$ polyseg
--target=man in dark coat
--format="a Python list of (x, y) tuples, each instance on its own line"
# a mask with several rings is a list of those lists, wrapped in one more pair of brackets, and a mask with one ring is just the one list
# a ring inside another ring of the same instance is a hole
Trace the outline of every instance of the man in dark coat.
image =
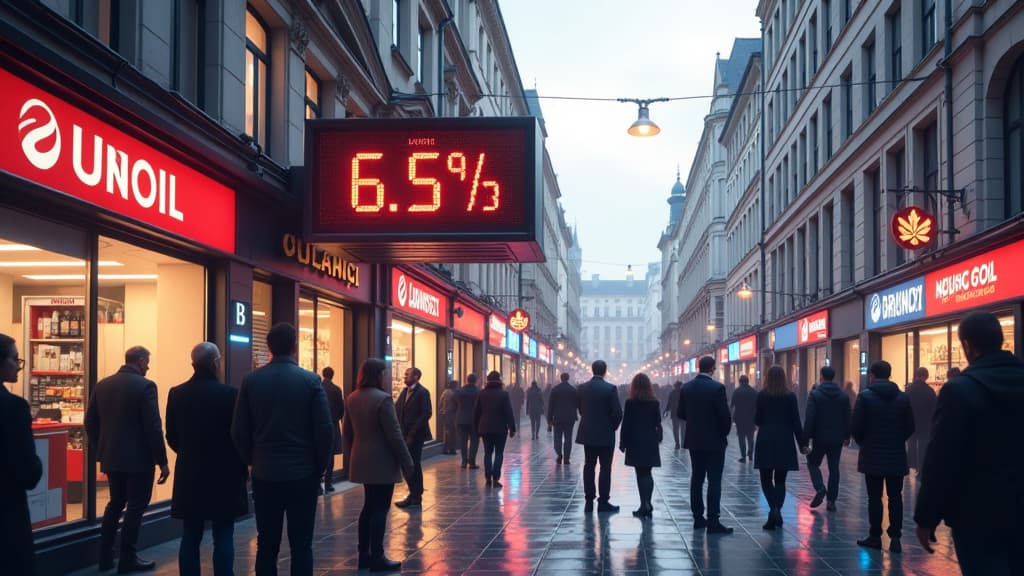
[(672, 390), (669, 394), (665, 407), (665, 413), (669, 415), (671, 419), (674, 443), (674, 449), (677, 450), (681, 448), (683, 438), (685, 434), (685, 421), (679, 417), (678, 410), (678, 404), (682, 386), (682, 382), (678, 380), (674, 382)]
[[(721, 483), (727, 439), (732, 424), (724, 386), (711, 377), (715, 366), (714, 357), (704, 356), (699, 359), (699, 375), (682, 386), (677, 413), (679, 417), (688, 422), (683, 446), (689, 451), (691, 463), (690, 497), (695, 529), (707, 529), (708, 533), (731, 534), (734, 529), (723, 526), (720, 522)], [(707, 505), (707, 518), (703, 517), (705, 510), (703, 492), (705, 476), (708, 482)]]
[[(611, 468), (615, 444), (615, 433), (621, 422), (623, 414), (616, 387), (604, 380), (607, 369), (606, 362), (597, 359), (592, 365), (593, 378), (580, 386), (577, 392), (578, 406), (581, 421), (577, 433), (576, 443), (584, 445), (585, 459), (583, 478), (585, 497), (585, 512), (591, 512), (593, 508), (593, 500), (598, 496), (598, 512), (617, 512), (620, 507), (610, 504)], [(600, 460), (600, 471), (599, 486), (595, 489), (595, 467)]]
[[(329, 366), (322, 369), (322, 383), (327, 399), (333, 431), (332, 454), (342, 454), (341, 422), (344, 416), (345, 410), (344, 396), (340, 387), (333, 382), (334, 370)], [(324, 481), (323, 492), (334, 492), (333, 479), (333, 458), (331, 458), (327, 468), (324, 472)]]
[(514, 413), (514, 417), (518, 426), (521, 417), (521, 413), (525, 400), (525, 392), (518, 381), (508, 390)]
[(733, 392), (731, 400), (732, 416), (735, 424), (741, 455), (739, 462), (746, 462), (747, 458), (753, 459), (754, 447), (755, 416), (757, 399), (757, 391), (750, 386), (748, 375), (742, 375), (738, 378), (740, 386)]
[(102, 571), (114, 566), (114, 542), (122, 511), (127, 505), (121, 537), (119, 572), (153, 570), (156, 562), (142, 560), (135, 554), (143, 513), (152, 496), (154, 466), (161, 468), (157, 483), (164, 484), (170, 475), (159, 410), (156, 383), (145, 378), (150, 362), (150, 352), (139, 345), (126, 350), (124, 364), (117, 373), (102, 380), (93, 388), (85, 419), (85, 425), (91, 448), (108, 479), (110, 499), (104, 511), (101, 529), (99, 566)]
[(914, 517), (918, 540), (927, 552), (932, 552), (929, 538), (941, 520), (951, 527), (958, 560), (964, 576), (1024, 574), (1024, 557), (1017, 548), (1024, 539), (1021, 521), (1024, 516), (1024, 460), (1020, 456), (1019, 427), (1024, 408), (1024, 362), (1003, 348), (1003, 329), (998, 318), (986, 311), (968, 314), (960, 323), (957, 334), (969, 365), (960, 376), (947, 382), (940, 391), (932, 431), (932, 436), (920, 474), (921, 480)]
[(456, 418), (462, 462), (462, 468), (477, 469), (476, 458), (479, 445), (479, 439), (474, 426), (474, 409), (477, 398), (480, 391), (476, 384), (478, 379), (477, 375), (472, 373), (467, 376), (465, 384), (457, 392), (455, 397), (457, 405)]
[(540, 430), (541, 418), (544, 413), (544, 402), (543, 393), (536, 381), (533, 381), (527, 392), (526, 409), (531, 422), (531, 439), (538, 439)]
[(429, 421), (432, 416), (432, 404), (429, 391), (420, 382), (422, 374), (418, 368), (412, 367), (405, 370), (404, 377), (405, 388), (401, 392), (396, 405), (396, 411), (402, 433), (414, 463), (413, 474), (406, 479), (410, 494), (406, 498), (395, 503), (396, 507), (403, 508), (422, 505), (423, 477), (421, 461), (423, 446), (426, 440), (433, 439), (429, 426)]
[[(843, 445), (849, 442), (851, 410), (847, 395), (834, 380), (835, 370), (829, 366), (823, 366), (820, 371), (821, 381), (809, 396), (806, 411), (804, 427), (805, 443), (813, 442), (811, 451), (807, 454), (808, 469), (816, 494), (809, 505), (813, 508), (818, 507), (827, 496), (827, 510), (835, 512), (840, 480), (839, 466)], [(827, 458), (829, 474), (828, 487), (824, 484), (820, 468), (823, 458)]]
[(559, 384), (552, 389), (549, 400), (547, 417), (549, 430), (554, 432), (554, 448), (558, 457), (557, 464), (569, 465), (570, 461), (573, 428), (577, 419), (577, 408), (578, 404), (577, 391), (569, 382), (570, 377), (568, 373), (561, 373)]
[(290, 568), (292, 576), (311, 576), (313, 569), (312, 543), (317, 505), (317, 488), (331, 458), (333, 434), (326, 395), (317, 374), (299, 367), (295, 358), (298, 347), (297, 329), (289, 323), (277, 323), (268, 331), (267, 342), (272, 360), (243, 378), (234, 412), (231, 433), (233, 442), (242, 460), (252, 467), (252, 487), (257, 528), (256, 574), (275, 574), (284, 520), (287, 516), (291, 557)]
[(474, 425), (484, 444), (484, 469), (487, 488), (503, 488), (500, 480), (503, 461), (503, 454), (507, 438), (515, 437), (516, 429), (509, 393), (503, 389), (500, 372), (492, 371), (487, 376), (487, 381), (484, 389), (480, 391), (474, 409)]
[(915, 370), (915, 376), (912, 382), (907, 386), (906, 391), (914, 415), (915, 431), (908, 441), (908, 458), (910, 468), (920, 471), (931, 435), (931, 427), (937, 401), (937, 395), (928, 383), (929, 373), (927, 367), (920, 367)]
[(883, 484), (888, 499), (890, 551), (896, 553), (902, 552), (901, 543), (903, 511), (902, 490), (904, 477), (909, 473), (905, 441), (914, 433), (914, 419), (908, 396), (890, 381), (891, 367), (888, 362), (880, 360), (873, 363), (869, 370), (869, 387), (859, 394), (852, 416), (852, 434), (859, 446), (858, 471), (865, 475), (868, 497), (869, 537), (857, 541), (860, 546), (880, 549), (882, 529), (882, 496)]
[(194, 375), (190, 380), (171, 389), (168, 396), (166, 412), (166, 442), (177, 454), (171, 509), (171, 515), (184, 521), (182, 537), (179, 548), (179, 571), (182, 576), (198, 576), (200, 572), (200, 546), (206, 520), (211, 521), (214, 547), (213, 560), (215, 576), (232, 575), (234, 558), (233, 531), (235, 519), (249, 512), (246, 484), (247, 470), (231, 440), (230, 431), (237, 390), (220, 382), (221, 355), (215, 343), (203, 342), (194, 347), (191, 354)]
[(444, 454), (455, 454), (457, 442), (457, 406), (456, 395), (459, 388), (459, 384), (457, 380), (451, 380), (439, 398), (438, 409), (439, 417), (442, 428), (443, 450)]
[(0, 333), (0, 511), (0, 561), (3, 573), (15, 576), (32, 576), (34, 572), (34, 558), (32, 530), (26, 492), (37, 485), (42, 475), (42, 464), (36, 453), (31, 426), (31, 417), (28, 403), (23, 399), (9, 392), (3, 382), (17, 382), (19, 373), (25, 363), (19, 357), (14, 338)]

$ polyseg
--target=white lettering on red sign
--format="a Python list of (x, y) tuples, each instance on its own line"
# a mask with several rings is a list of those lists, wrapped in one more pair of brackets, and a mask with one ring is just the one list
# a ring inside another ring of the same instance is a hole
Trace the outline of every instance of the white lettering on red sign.
[(960, 294), (996, 283), (998, 279), (994, 260), (941, 277), (934, 282), (934, 297), (941, 300), (960, 295)]

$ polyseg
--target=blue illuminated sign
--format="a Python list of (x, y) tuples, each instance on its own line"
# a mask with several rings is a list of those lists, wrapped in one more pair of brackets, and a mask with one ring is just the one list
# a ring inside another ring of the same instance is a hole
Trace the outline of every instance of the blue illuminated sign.
[(527, 355), (532, 358), (537, 358), (538, 350), (537, 341), (527, 336), (524, 337), (528, 339), (527, 342)]
[(868, 298), (865, 307), (865, 324), (868, 329), (873, 329), (919, 319), (926, 317), (925, 278), (919, 277), (873, 294)]
[(506, 349), (519, 353), (521, 350), (521, 333), (515, 332), (509, 328), (506, 333)]
[(229, 306), (229, 329), (228, 338), (229, 342), (241, 344), (250, 344), (252, 331), (252, 312), (250, 303), (236, 300), (231, 300)]
[(740, 345), (739, 341), (729, 343), (728, 348), (728, 358), (729, 362), (739, 361), (740, 357)]
[(797, 323), (793, 322), (779, 327), (774, 330), (774, 349), (777, 350), (789, 348), (797, 346), (798, 341), (797, 336)]

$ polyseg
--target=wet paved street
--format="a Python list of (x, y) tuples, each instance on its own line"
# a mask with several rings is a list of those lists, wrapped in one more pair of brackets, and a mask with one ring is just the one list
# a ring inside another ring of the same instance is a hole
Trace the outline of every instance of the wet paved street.
[[(734, 435), (731, 439), (723, 483), (722, 523), (737, 529), (732, 536), (715, 536), (693, 531), (688, 499), (689, 465), (684, 451), (673, 451), (671, 443), (662, 445), (663, 467), (655, 469), (654, 518), (641, 522), (629, 513), (639, 505), (632, 468), (624, 467), (621, 453), (615, 453), (611, 500), (622, 507), (618, 514), (585, 514), (581, 478), (583, 450), (576, 445), (571, 467), (557, 466), (549, 435), (543, 430), (539, 441), (518, 436), (508, 442), (502, 490), (486, 489), (482, 470), (461, 470), (458, 456), (438, 456), (424, 464), (426, 490), (423, 509), (391, 510), (387, 541), (388, 557), (403, 561), (403, 573), (458, 574), (626, 574), (791, 575), (874, 574), (947, 576), (959, 574), (947, 528), (940, 527), (936, 555), (928, 555), (915, 543), (911, 518), (914, 489), (911, 475), (904, 490), (906, 515), (902, 554), (860, 549), (854, 541), (867, 535), (866, 498), (862, 477), (855, 473), (856, 450), (844, 450), (842, 485), (836, 513), (806, 506), (814, 492), (804, 467), (789, 476), (784, 529), (769, 533), (761, 529), (768, 513), (752, 463), (739, 464)], [(317, 574), (356, 574), (356, 522), (363, 499), (361, 487), (342, 484), (339, 491), (322, 500), (317, 522), (314, 549)], [(255, 555), (255, 522), (250, 517), (236, 527), (236, 573), (251, 574)], [(177, 574), (177, 540), (142, 551), (141, 556), (159, 561), (157, 574)], [(203, 574), (212, 575), (209, 531), (203, 549)], [(287, 542), (282, 544), (281, 574), (288, 574)], [(405, 486), (396, 487), (395, 500), (405, 497)], [(95, 570), (83, 570), (76, 574), (94, 574)]]

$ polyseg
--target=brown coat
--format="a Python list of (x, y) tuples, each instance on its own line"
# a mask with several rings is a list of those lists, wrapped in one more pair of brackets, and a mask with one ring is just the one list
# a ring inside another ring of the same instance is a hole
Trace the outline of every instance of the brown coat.
[(372, 387), (361, 387), (348, 396), (345, 416), (343, 423), (344, 450), (348, 457), (348, 478), (351, 482), (365, 484), (395, 484), (403, 481), (402, 468), (412, 469), (413, 463), (412, 458), (404, 441), (391, 397), (385, 391)]

